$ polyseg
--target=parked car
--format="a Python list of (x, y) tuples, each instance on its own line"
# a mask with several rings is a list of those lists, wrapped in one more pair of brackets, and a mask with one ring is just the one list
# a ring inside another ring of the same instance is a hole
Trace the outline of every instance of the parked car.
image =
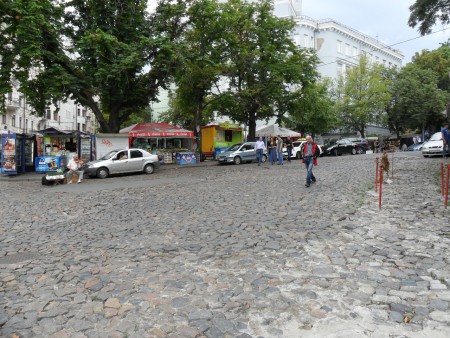
[[(238, 143), (231, 146), (221, 152), (217, 157), (219, 164), (232, 163), (236, 164), (240, 164), (244, 162), (248, 163), (257, 160), (256, 154), (256, 150), (255, 148), (256, 142), (246, 142), (242, 143)], [(267, 159), (267, 152), (263, 152), (262, 162), (265, 162)]]
[(360, 154), (364, 153), (368, 150), (370, 149), (369, 143), (368, 143), (366, 139), (362, 138), (347, 138), (348, 141), (355, 143), (359, 145), (358, 152)]
[[(307, 141), (305, 140), (298, 140), (292, 142), (293, 147), (292, 150), (292, 158), (294, 158), (301, 159), (302, 155), (301, 150), (302, 145)], [(287, 151), (286, 147), (283, 147), (283, 157), (286, 158), (287, 158)], [(322, 147), (318, 145), (319, 150), (321, 156), (323, 153)]]
[(411, 145), (407, 147), (407, 151), (418, 151), (422, 150), (423, 144), (424, 143), (417, 143), (415, 144), (411, 144)]
[(160, 168), (159, 156), (151, 154), (145, 150), (132, 148), (133, 149), (122, 149), (112, 150), (99, 159), (94, 161), (89, 162), (85, 165), (84, 170), (85, 174), (92, 176), (96, 176), (100, 178), (105, 178), (110, 175), (117, 174), (137, 172), (142, 172), (148, 174), (152, 174), (154, 170)]
[(438, 155), (442, 155), (443, 151), (443, 143), (441, 131), (433, 134), (429, 140), (423, 144), (422, 149), (422, 153), (424, 157), (434, 156)]
[(328, 155), (341, 156), (339, 155), (345, 154), (349, 154), (356, 155), (357, 153), (361, 153), (364, 152), (364, 150), (361, 152), (360, 147), (358, 144), (352, 142), (347, 139), (342, 139), (331, 143), (325, 146), (324, 153)]

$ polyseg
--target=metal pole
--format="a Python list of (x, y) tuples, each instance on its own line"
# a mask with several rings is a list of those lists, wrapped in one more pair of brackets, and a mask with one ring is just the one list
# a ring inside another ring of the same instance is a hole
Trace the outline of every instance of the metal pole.
[(381, 209), (382, 203), (382, 192), (383, 176), (383, 165), (380, 166), (380, 170), (379, 175), (380, 175), (379, 184), (380, 184), (379, 191), (379, 209)]
[(378, 176), (379, 172), (378, 174), (379, 166), (379, 159), (378, 156), (375, 160), (376, 164), (375, 181), (375, 185), (374, 183), (375, 188), (375, 192), (377, 192), (378, 188), (377, 189), (378, 180)]
[(444, 164), (442, 161), (440, 164), (441, 183), (441, 195), (444, 196)]
[(446, 174), (446, 183), (445, 196), (444, 201), (445, 205), (445, 209), (447, 209), (448, 199), (448, 193), (449, 177), (450, 165), (447, 165)]

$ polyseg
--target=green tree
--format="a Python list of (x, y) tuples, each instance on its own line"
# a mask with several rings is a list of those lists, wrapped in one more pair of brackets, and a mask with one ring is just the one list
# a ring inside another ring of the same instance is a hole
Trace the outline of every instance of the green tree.
[(446, 24), (450, 23), (450, 1), (446, 0), (416, 0), (414, 4), (409, 7), (411, 13), (408, 22), (409, 26), (415, 28), (418, 24), (419, 28), (418, 29), (421, 35), (425, 35), (430, 33), (432, 28), (436, 23), (436, 21), (440, 21), (442, 24)]
[(213, 90), (219, 80), (223, 65), (223, 52), (216, 46), (221, 37), (220, 16), (219, 6), (216, 0), (200, 0), (194, 2), (187, 12), (189, 19), (183, 41), (184, 45), (179, 67), (175, 74), (175, 92), (171, 95), (170, 108), (166, 113), (162, 114), (161, 119), (180, 124), (196, 133), (197, 126), (206, 124), (212, 119), (212, 111), (205, 108), (214, 101)]
[(372, 123), (381, 124), (384, 120), (384, 113), (390, 99), (390, 95), (388, 91), (387, 80), (382, 76), (383, 66), (379, 64), (369, 65), (366, 55), (361, 55), (359, 62), (354, 68), (348, 68), (345, 73), (345, 76), (341, 75), (338, 80), (337, 87), (337, 106), (342, 122), (344, 128), (351, 131), (359, 130), (361, 137), (365, 137), (365, 133), (367, 124)]
[(174, 69), (179, 52), (178, 40), (183, 28), (183, 19), (187, 2), (180, 0), (160, 0), (154, 14), (149, 14), (147, 10), (147, 0), (102, 1), (90, 0), (53, 1), (49, 0), (3, 0), (0, 18), (0, 53), (2, 57), (0, 77), (0, 94), (4, 94), (11, 90), (10, 81), (12, 76), (21, 82), (20, 91), (24, 93), (38, 115), (42, 115), (49, 101), (55, 102), (69, 98), (93, 110), (103, 132), (118, 132), (122, 124), (134, 113), (142, 112), (158, 94), (159, 88), (165, 88)]
[(325, 79), (316, 83), (311, 83), (300, 90), (292, 93), (292, 97), (289, 99), (289, 103), (293, 106), (287, 109), (290, 113), (285, 119), (286, 126), (295, 130), (299, 131), (303, 134), (309, 133), (314, 136), (318, 134), (324, 133), (336, 127), (338, 123), (333, 100), (330, 92), (332, 85), (330, 79)]
[(416, 129), (425, 129), (436, 130), (446, 118), (443, 113), (447, 96), (445, 92), (438, 88), (438, 77), (436, 73), (429, 69), (423, 69), (411, 62), (401, 70), (394, 84), (392, 92), (394, 94), (391, 107), (395, 120), (402, 124), (405, 128)]
[(283, 105), (283, 97), (289, 97), (294, 85), (303, 87), (316, 81), (318, 75), (315, 69), (318, 60), (315, 54), (309, 50), (297, 48), (290, 37), (295, 24), (292, 20), (276, 18), (272, 13), (273, 7), (272, 1), (263, 1), (256, 3), (248, 3), (242, 0), (230, 0), (222, 5), (222, 38), (219, 42), (218, 48), (222, 50), (226, 59), (224, 76), (227, 88), (221, 91), (219, 97), (214, 106), (221, 114), (230, 116), (234, 120), (249, 126), (249, 139), (255, 139), (256, 121), (267, 119), (287, 113), (284, 109), (290, 105)]

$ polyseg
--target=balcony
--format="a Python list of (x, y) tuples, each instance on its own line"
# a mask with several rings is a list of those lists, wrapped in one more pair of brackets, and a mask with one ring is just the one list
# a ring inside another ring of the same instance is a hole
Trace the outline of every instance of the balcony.
[(6, 100), (6, 106), (7, 110), (16, 111), (20, 108), (19, 101), (20, 100), (8, 100), (10, 99)]

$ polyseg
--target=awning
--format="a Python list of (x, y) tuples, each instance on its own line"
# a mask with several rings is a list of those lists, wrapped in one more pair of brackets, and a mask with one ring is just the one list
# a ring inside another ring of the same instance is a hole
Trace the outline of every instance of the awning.
[(287, 136), (294, 137), (301, 137), (301, 134), (297, 132), (290, 130), (289, 129), (280, 127), (276, 125), (270, 125), (268, 126), (263, 128), (255, 131), (257, 132), (255, 134), (257, 137), (262, 136), (272, 136), (289, 137)]
[(171, 137), (188, 138), (193, 138), (194, 134), (193, 132), (179, 127), (164, 123), (138, 123), (122, 129), (118, 132), (120, 133), (129, 134), (130, 138), (131, 137), (151, 138), (149, 137), (157, 138), (167, 138)]

